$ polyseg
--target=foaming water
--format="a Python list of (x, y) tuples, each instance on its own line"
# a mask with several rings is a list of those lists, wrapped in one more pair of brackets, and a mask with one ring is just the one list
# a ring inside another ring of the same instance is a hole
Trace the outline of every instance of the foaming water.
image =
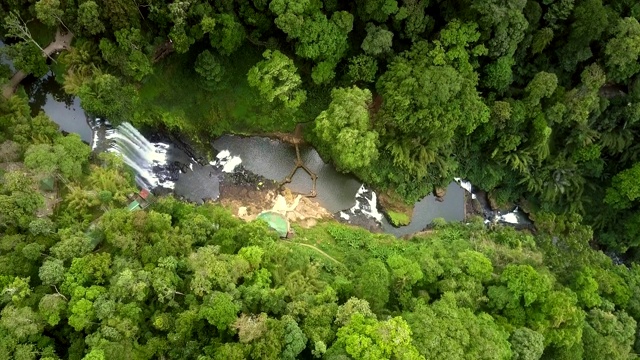
[(140, 186), (152, 189), (160, 186), (173, 189), (176, 183), (160, 175), (162, 172), (157, 170), (167, 165), (168, 161), (168, 150), (172, 145), (161, 143), (153, 143), (148, 140), (135, 128), (129, 123), (124, 123), (113, 129), (106, 130), (105, 138), (111, 141), (108, 151), (114, 152), (120, 154), (123, 158), (126, 164), (132, 168), (136, 174), (136, 181)]

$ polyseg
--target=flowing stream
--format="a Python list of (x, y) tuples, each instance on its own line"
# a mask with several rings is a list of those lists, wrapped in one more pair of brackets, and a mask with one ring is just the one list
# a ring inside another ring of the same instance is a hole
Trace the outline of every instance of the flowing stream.
[[(137, 185), (150, 189), (172, 191), (178, 195), (195, 202), (218, 198), (220, 181), (223, 173), (233, 172), (240, 164), (242, 169), (275, 181), (282, 181), (293, 169), (296, 157), (294, 147), (269, 138), (226, 135), (215, 140), (212, 145), (218, 153), (217, 158), (209, 164), (201, 165), (172, 142), (154, 142), (130, 124), (126, 123), (114, 128), (106, 121), (89, 117), (81, 108), (79, 99), (65, 93), (51, 72), (50, 73), (40, 79), (26, 78), (23, 84), (30, 99), (30, 104), (33, 116), (43, 110), (66, 133), (76, 133), (96, 151), (109, 151), (121, 154), (124, 160), (135, 172)], [(465, 217), (464, 207), (466, 190), (454, 181), (449, 185), (443, 201), (437, 201), (433, 195), (427, 196), (415, 204), (410, 225), (397, 228), (392, 226), (378, 210), (377, 195), (353, 177), (338, 172), (333, 165), (324, 162), (314, 148), (308, 146), (300, 148), (302, 158), (306, 166), (318, 175), (316, 200), (342, 221), (360, 225), (367, 221), (377, 223), (386, 232), (401, 236), (423, 230), (435, 218), (441, 217), (448, 221), (462, 221)], [(311, 188), (311, 178), (300, 168), (287, 186), (294, 192), (308, 193)], [(520, 219), (515, 212), (507, 215), (493, 214), (494, 220), (511, 223)]]

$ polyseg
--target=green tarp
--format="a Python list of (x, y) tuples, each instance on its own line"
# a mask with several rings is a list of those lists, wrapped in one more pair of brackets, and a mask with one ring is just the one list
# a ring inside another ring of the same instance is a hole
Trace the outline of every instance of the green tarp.
[(279, 213), (270, 211), (260, 213), (257, 218), (263, 220), (273, 229), (278, 233), (280, 237), (286, 237), (289, 229), (289, 225), (288, 221), (285, 216)]
[(44, 191), (54, 191), (55, 189), (55, 181), (52, 175), (47, 177), (40, 180), (40, 189)]
[(129, 211), (132, 211), (140, 208), (140, 205), (138, 201), (132, 201), (127, 207)]

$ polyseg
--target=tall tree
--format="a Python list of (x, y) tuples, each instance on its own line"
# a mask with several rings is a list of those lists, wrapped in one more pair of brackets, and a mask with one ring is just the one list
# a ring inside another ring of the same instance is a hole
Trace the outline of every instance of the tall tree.
[(145, 51), (145, 41), (140, 30), (135, 28), (118, 30), (114, 33), (116, 40), (116, 44), (104, 37), (100, 42), (100, 48), (103, 57), (107, 62), (120, 70), (124, 75), (129, 76), (138, 81), (147, 75), (153, 72), (151, 61)]
[(605, 64), (609, 78), (614, 81), (620, 83), (624, 82), (632, 76), (640, 71), (640, 65), (638, 62), (640, 55), (640, 24), (636, 18), (629, 17), (620, 20), (615, 28), (615, 37), (608, 42), (605, 49)]
[(296, 54), (300, 57), (314, 61), (316, 65), (312, 71), (312, 78), (316, 84), (324, 84), (332, 80), (335, 75), (334, 69), (338, 63), (345, 55), (349, 47), (347, 35), (353, 28), (353, 15), (347, 12), (341, 11), (334, 12), (329, 19), (321, 10), (318, 3), (306, 0), (301, 2), (295, 0), (272, 0), (269, 6), (270, 10), (276, 14), (275, 25), (296, 41)]
[(100, 18), (100, 7), (95, 1), (89, 0), (79, 5), (78, 10), (78, 23), (87, 34), (91, 35), (95, 35), (101, 33), (105, 31), (105, 27), (103, 23)]
[(368, 23), (366, 28), (367, 32), (367, 35), (363, 41), (361, 47), (366, 54), (374, 56), (382, 55), (391, 51), (392, 42), (393, 38), (393, 33), (381, 27), (376, 26), (371, 23)]
[(411, 50), (397, 56), (377, 82), (377, 88), (384, 101), (382, 106), (379, 132), (384, 135), (384, 142), (392, 157), (395, 166), (419, 178), (426, 176), (426, 165), (433, 163), (443, 154), (448, 154), (457, 134), (466, 135), (489, 118), (489, 109), (482, 101), (476, 89), (477, 76), (470, 62), (476, 56), (482, 54), (485, 50), (483, 46), (472, 47), (472, 43), (478, 40), (480, 36), (474, 24), (463, 24), (454, 20), (440, 33), (440, 39), (431, 43), (421, 42), (414, 44)]
[(62, 20), (64, 13), (63, 9), (61, 9), (61, 4), (59, 0), (40, 0), (36, 2), (35, 7), (36, 14), (38, 19), (48, 26), (55, 27), (59, 23), (63, 25), (67, 30), (69, 30)]
[(316, 119), (315, 132), (322, 141), (324, 145), (330, 149), (331, 155), (339, 169), (346, 171), (355, 171), (369, 166), (378, 156), (377, 146), (378, 134), (371, 130), (369, 115), (369, 106), (372, 100), (371, 92), (366, 89), (362, 90), (355, 86), (351, 88), (337, 88), (332, 91), (332, 100), (328, 109), (322, 112)]
[(267, 49), (263, 54), (265, 60), (261, 61), (249, 70), (247, 77), (249, 84), (254, 87), (258, 88), (261, 94), (268, 102), (272, 102), (276, 99), (280, 100), (287, 108), (298, 108), (306, 99), (306, 92), (301, 87), (302, 81), (299, 75), (297, 74), (295, 65), (291, 59), (277, 50), (273, 51)]

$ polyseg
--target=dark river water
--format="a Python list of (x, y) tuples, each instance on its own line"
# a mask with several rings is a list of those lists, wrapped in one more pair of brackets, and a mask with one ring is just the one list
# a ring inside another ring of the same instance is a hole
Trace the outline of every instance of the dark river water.
[[(294, 147), (276, 140), (260, 137), (242, 137), (230, 135), (224, 135), (213, 142), (214, 148), (218, 150), (227, 150), (233, 155), (239, 156), (242, 160), (242, 165), (251, 172), (261, 175), (270, 180), (281, 181), (289, 175), (295, 165), (296, 155)], [(330, 164), (324, 163), (317, 152), (312, 147), (300, 147), (301, 157), (307, 167), (318, 176), (316, 184), (317, 188), (317, 195), (316, 200), (333, 213), (352, 207), (355, 203), (355, 195), (361, 185), (359, 181), (351, 176), (340, 173)], [(312, 187), (312, 182), (310, 176), (299, 168), (288, 187), (293, 191), (301, 193), (309, 193)]]

